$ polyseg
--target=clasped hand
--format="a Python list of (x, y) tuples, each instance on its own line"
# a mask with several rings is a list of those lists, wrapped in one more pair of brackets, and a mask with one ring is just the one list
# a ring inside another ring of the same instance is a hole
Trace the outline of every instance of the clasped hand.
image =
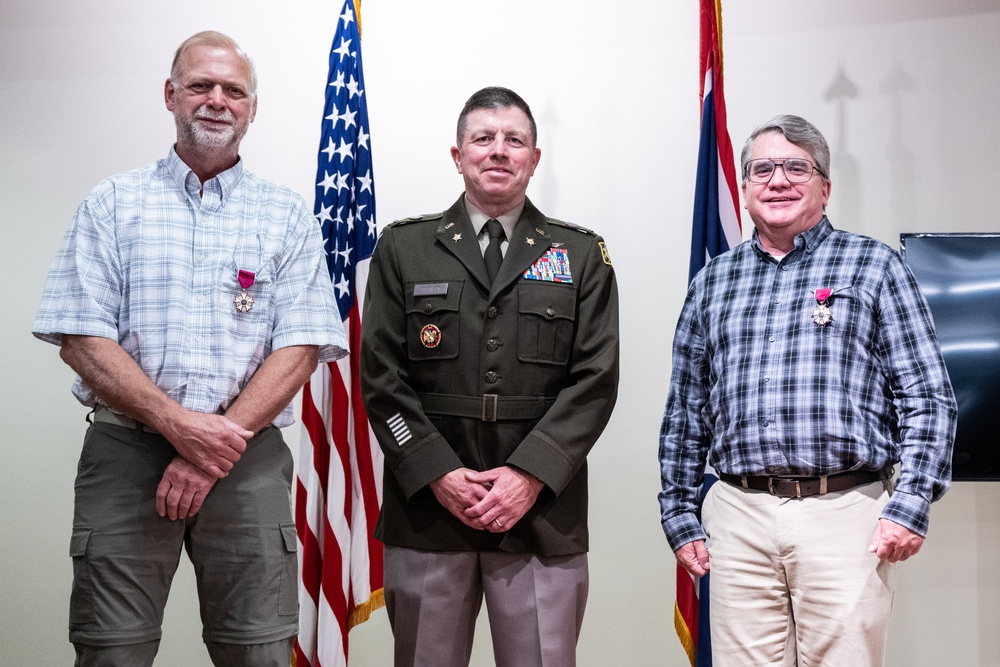
[(182, 420), (170, 424), (170, 430), (163, 433), (181, 456), (208, 475), (216, 479), (225, 477), (239, 459), (246, 448), (247, 442), (254, 434), (222, 415), (207, 414), (188, 411)]
[(478, 530), (485, 530), (496, 533), (509, 531), (534, 504), (544, 484), (531, 474), (515, 468), (504, 466), (480, 472), (466, 468), (459, 468), (431, 482), (430, 486), (437, 500), (465, 525)]
[(246, 449), (248, 440), (254, 434), (224, 416), (192, 412), (188, 412), (182, 421), (172, 424), (170, 432), (164, 434), (179, 454), (166, 468), (156, 493), (156, 504), (158, 515), (174, 520), (192, 517), (199, 511), (205, 499), (217, 480), (227, 475)]

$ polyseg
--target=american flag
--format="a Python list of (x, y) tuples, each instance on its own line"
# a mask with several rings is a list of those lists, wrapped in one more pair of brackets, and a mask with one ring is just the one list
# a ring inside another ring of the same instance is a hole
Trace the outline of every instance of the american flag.
[(372, 611), (383, 605), (383, 560), (381, 544), (372, 536), (381, 503), (382, 455), (369, 425), (361, 400), (358, 353), (361, 336), (361, 306), (376, 235), (375, 201), (360, 39), (360, 1), (347, 0), (339, 17), (329, 59), (329, 71), (317, 168), (314, 212), (323, 230), (328, 265), (343, 323), (349, 338), (351, 355), (334, 363), (321, 364), (303, 389), (302, 421), (304, 426), (295, 499), (295, 515), (299, 549), (300, 580), (299, 584), (300, 628), (294, 651), (295, 667), (347, 667), (349, 628), (366, 620)]
[[(700, 0), (700, 65), (702, 114), (689, 270), (689, 282), (708, 260), (736, 246), (742, 239), (734, 155), (726, 123), (726, 111), (723, 90), (721, 19), (721, 0)], [(708, 667), (712, 664), (708, 598), (709, 574), (696, 579), (678, 564), (676, 576), (675, 628), (693, 667)], [(717, 478), (709, 467), (702, 488), (702, 498)]]

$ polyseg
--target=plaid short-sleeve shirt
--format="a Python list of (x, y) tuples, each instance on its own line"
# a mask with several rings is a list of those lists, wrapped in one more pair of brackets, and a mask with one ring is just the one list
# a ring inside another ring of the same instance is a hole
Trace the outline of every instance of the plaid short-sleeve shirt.
[[(163, 392), (188, 409), (206, 413), (221, 413), (231, 404), (272, 350), (294, 345), (317, 345), (321, 363), (345, 356), (347, 343), (324, 259), (320, 229), (301, 197), (288, 189), (260, 179), (243, 167), (242, 161), (203, 184), (172, 149), (166, 159), (109, 178), (97, 186), (81, 204), (51, 268), (33, 332), (40, 339), (59, 345), (61, 333), (114, 338)], [(83, 404), (95, 406), (97, 398), (78, 376), (72, 391)], [(240, 271), (253, 307), (238, 309), (234, 300), (244, 289), (239, 277)], [(293, 422), (290, 405), (273, 422), (283, 427)]]

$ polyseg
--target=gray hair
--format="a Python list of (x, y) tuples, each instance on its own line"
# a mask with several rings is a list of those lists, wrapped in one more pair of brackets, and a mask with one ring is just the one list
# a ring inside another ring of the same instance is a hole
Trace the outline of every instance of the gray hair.
[(744, 145), (741, 154), (741, 173), (744, 181), (746, 177), (747, 166), (749, 161), (754, 140), (760, 135), (771, 132), (780, 132), (791, 143), (807, 151), (810, 155), (815, 166), (825, 180), (830, 180), (830, 150), (825, 138), (815, 126), (801, 117), (793, 115), (778, 115), (757, 127), (751, 134)]
[(537, 144), (537, 127), (531, 111), (527, 103), (516, 93), (509, 89), (495, 86), (481, 89), (472, 95), (466, 102), (459, 116), (457, 126), (457, 145), (461, 147), (467, 124), (467, 118), (471, 112), (480, 109), (494, 109), (504, 107), (516, 107), (525, 113), (529, 121), (532, 144)]
[(184, 41), (175, 52), (171, 67), (170, 78), (177, 85), (182, 72), (182, 64), (184, 55), (190, 48), (200, 45), (231, 49), (247, 63), (250, 74), (250, 83), (251, 89), (249, 93), (252, 99), (256, 97), (257, 83), (257, 75), (254, 61), (240, 47), (232, 38), (220, 32), (210, 30), (197, 33)]

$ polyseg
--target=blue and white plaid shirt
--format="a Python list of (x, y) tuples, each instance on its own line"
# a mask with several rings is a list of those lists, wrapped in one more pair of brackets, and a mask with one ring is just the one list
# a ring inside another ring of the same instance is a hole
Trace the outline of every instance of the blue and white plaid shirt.
[[(795, 238), (795, 248), (779, 262), (762, 249), (756, 236), (714, 259), (692, 280), (675, 333), (670, 387), (660, 435), (661, 521), (672, 550), (705, 536), (696, 514), (706, 458), (717, 471), (730, 474), (819, 476), (854, 470), (878, 470), (901, 461), (897, 487), (882, 516), (925, 536), (931, 502), (941, 497), (949, 486), (957, 408), (928, 308), (910, 271), (891, 248), (870, 238), (835, 230), (825, 216), (818, 225)], [(831, 289), (829, 304), (832, 320), (824, 326), (813, 321), (817, 289)]]
[[(202, 413), (220, 413), (228, 408), (272, 350), (299, 345), (318, 345), (321, 363), (344, 357), (348, 346), (326, 267), (319, 226), (298, 194), (256, 177), (239, 163), (203, 184), (171, 148), (167, 158), (139, 169), (116, 175), (100, 183), (81, 204), (52, 266), (32, 333), (42, 340), (59, 345), (61, 334), (98, 336), (117, 340), (161, 390), (184, 407)], [(249, 312), (238, 312), (233, 299), (241, 291), (238, 270), (253, 272), (254, 282), (246, 291), (255, 300)], [(72, 392), (85, 405), (94, 406), (98, 399), (78, 376)], [(293, 423), (290, 405), (272, 423), (280, 427)]]

